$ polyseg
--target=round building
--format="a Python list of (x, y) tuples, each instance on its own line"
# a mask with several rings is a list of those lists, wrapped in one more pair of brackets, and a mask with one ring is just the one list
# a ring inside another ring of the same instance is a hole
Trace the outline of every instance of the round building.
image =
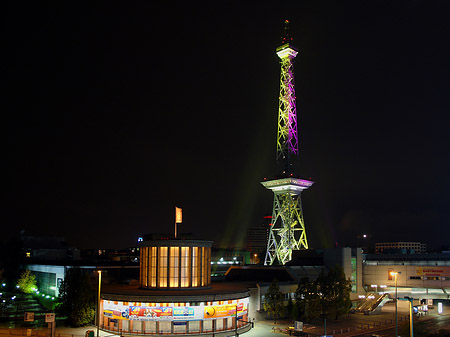
[(187, 240), (149, 240), (140, 243), (140, 270), (139, 285), (131, 286), (102, 285), (100, 308), (100, 328), (114, 333), (151, 334), (171, 334), (182, 335), (199, 334), (221, 336), (229, 335), (231, 331), (241, 333), (249, 331), (251, 324), (248, 320), (249, 290), (233, 283), (211, 283), (211, 241)]

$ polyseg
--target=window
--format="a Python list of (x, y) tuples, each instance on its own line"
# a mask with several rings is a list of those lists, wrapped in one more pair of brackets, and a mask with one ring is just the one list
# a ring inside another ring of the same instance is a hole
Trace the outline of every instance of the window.
[(157, 257), (157, 247), (151, 247), (151, 258), (150, 256), (151, 262), (151, 271), (150, 269), (151, 275), (150, 274), (151, 281), (151, 287), (156, 287), (156, 283), (157, 277), (156, 279)]
[(179, 247), (170, 247), (170, 275), (169, 286), (172, 287), (178, 287), (179, 285)]
[(140, 265), (141, 270), (141, 274), (142, 278), (141, 281), (141, 285), (145, 287), (148, 287), (148, 247), (146, 247), (141, 250), (141, 262), (140, 260), (141, 267)]
[(159, 283), (159, 287), (167, 287), (167, 265), (168, 251), (168, 247), (159, 247), (159, 273), (158, 277)]
[(420, 280), (421, 278), (421, 276), (410, 276), (409, 279), (414, 280)]
[(192, 287), (197, 287), (199, 283), (199, 279), (198, 281), (199, 276), (198, 267), (199, 247), (193, 247), (192, 250), (193, 250), (192, 255)]
[(202, 261), (201, 265), (202, 271), (202, 279), (201, 284), (202, 286), (206, 286), (207, 284), (207, 280), (208, 276), (207, 271), (208, 271), (207, 260), (207, 251), (206, 247), (202, 247)]
[(189, 247), (181, 247), (181, 265), (180, 286), (183, 287), (189, 287), (189, 279), (190, 275), (189, 271)]

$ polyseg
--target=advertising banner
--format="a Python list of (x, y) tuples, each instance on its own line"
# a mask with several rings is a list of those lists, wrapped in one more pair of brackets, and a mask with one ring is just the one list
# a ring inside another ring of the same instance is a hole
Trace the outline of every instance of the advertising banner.
[(114, 304), (114, 302), (106, 300), (104, 300), (103, 303), (103, 315), (112, 319), (129, 319), (129, 307), (121, 304)]
[[(174, 320), (191, 320), (195, 318), (199, 319), (197, 318), (195, 314), (195, 308), (193, 307), (173, 307), (173, 316)], [(200, 318), (201, 320), (201, 315)]]
[(236, 309), (237, 311), (237, 316), (241, 316), (247, 313), (247, 305), (243, 302), (235, 304), (230, 304), (211, 306), (204, 306), (204, 317), (205, 319), (233, 317), (236, 316)]
[(242, 299), (239, 303), (207, 306), (202, 305), (196, 306), (140, 306), (133, 306), (123, 305), (123, 302), (115, 302), (107, 300), (103, 300), (103, 315), (112, 319), (132, 320), (139, 321), (186, 321), (221, 318), (235, 317), (237, 308), (237, 316), (240, 317), (246, 314), (248, 309), (248, 299)]
[(416, 275), (425, 276), (431, 276), (450, 277), (450, 267), (417, 267), (416, 270)]
[(130, 317), (129, 315), (130, 320), (137, 320), (144, 321), (159, 320), (157, 321), (166, 320), (173, 320), (173, 307), (152, 307), (134, 306), (130, 306)]

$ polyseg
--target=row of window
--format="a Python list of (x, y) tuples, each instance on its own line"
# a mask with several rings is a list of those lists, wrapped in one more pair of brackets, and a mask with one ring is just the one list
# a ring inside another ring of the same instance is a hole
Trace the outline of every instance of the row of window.
[(167, 288), (180, 287), (184, 288), (191, 287), (208, 286), (210, 281), (210, 248), (206, 247), (142, 247), (141, 250), (140, 286), (144, 287)]
[(446, 280), (450, 280), (450, 277), (434, 276), (424, 276), (423, 278), (420, 276), (410, 276), (409, 279), (412, 280), (422, 280), (420, 279), (427, 280), (440, 280), (444, 281)]

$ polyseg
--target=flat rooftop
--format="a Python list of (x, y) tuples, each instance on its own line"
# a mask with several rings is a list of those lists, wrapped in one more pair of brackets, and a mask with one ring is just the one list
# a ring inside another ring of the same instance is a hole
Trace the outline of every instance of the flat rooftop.
[(102, 285), (101, 292), (101, 297), (106, 300), (133, 302), (146, 302), (155, 303), (178, 302), (194, 302), (217, 301), (239, 299), (249, 296), (249, 287), (253, 284), (246, 282), (213, 282), (210, 287), (197, 289), (195, 288), (184, 289), (180, 288), (175, 289), (171, 288), (163, 289), (145, 289), (141, 288), (137, 285), (126, 285), (106, 284)]

